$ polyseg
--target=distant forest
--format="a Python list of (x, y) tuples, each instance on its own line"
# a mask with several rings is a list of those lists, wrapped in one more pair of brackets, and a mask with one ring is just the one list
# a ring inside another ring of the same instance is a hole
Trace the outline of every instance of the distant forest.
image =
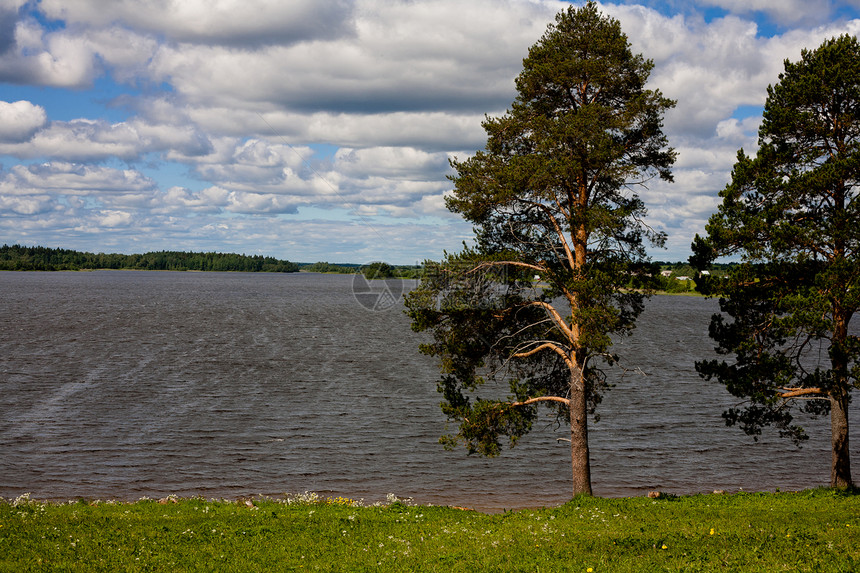
[(288, 261), (258, 255), (252, 256), (234, 254), (181, 252), (166, 251), (127, 255), (119, 254), (91, 253), (42, 247), (26, 247), (19, 245), (4, 245), (0, 250), (0, 270), (31, 271), (91, 270), (102, 269), (194, 271), (280, 272), (284, 273), (299, 272), (299, 265)]

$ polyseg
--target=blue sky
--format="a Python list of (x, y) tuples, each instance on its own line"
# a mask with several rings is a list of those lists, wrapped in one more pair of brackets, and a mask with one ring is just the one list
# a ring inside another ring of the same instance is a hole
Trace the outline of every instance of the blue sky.
[[(484, 145), (483, 116), (503, 114), (515, 95), (513, 83), (529, 46), (536, 42), (565, 2), (542, 0), (290, 0), (183, 0), (39, 0), (0, 0), (0, 243), (131, 253), (165, 249), (263, 254), (298, 261), (415, 263), (457, 249), (472, 237), (469, 225), (445, 210), (443, 196), (450, 190), (448, 158), (467, 156)], [(634, 50), (655, 61), (650, 86), (679, 101), (664, 123), (671, 145), (679, 151), (674, 184), (658, 182), (641, 191), (650, 225), (669, 234), (667, 249), (651, 251), (657, 260), (685, 260), (691, 240), (715, 209), (739, 147), (752, 153), (767, 85), (775, 82), (785, 59), (797, 59), (802, 48), (815, 48), (828, 37), (860, 31), (860, 1), (647, 0), (599, 4), (604, 12), (620, 20)]]

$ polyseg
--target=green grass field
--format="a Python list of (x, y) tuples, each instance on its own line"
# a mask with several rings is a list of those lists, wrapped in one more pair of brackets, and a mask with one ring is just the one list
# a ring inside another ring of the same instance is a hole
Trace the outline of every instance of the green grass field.
[(705, 495), (662, 498), (577, 498), (560, 507), (491, 514), (446, 507), (411, 506), (400, 501), (374, 506), (360, 506), (344, 498), (323, 499), (313, 496), (233, 502), (192, 499), (126, 502), (39, 503), (26, 498), (0, 503), (0, 571), (530, 571), (617, 572), (634, 571), (860, 571), (860, 496), (823, 489), (796, 493)]

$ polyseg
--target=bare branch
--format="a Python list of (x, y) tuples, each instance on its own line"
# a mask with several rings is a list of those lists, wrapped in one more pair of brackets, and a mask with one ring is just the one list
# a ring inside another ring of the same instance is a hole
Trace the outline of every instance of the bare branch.
[(779, 397), (785, 399), (811, 395), (825, 397), (829, 396), (828, 392), (819, 388), (779, 388), (780, 393)]
[(532, 201), (520, 200), (523, 202), (534, 206), (543, 211), (551, 223), (563, 247), (567, 259), (571, 269), (576, 268), (574, 255), (568, 243), (565, 235), (557, 219), (548, 206), (538, 202)]
[(525, 358), (533, 355), (545, 349), (549, 349), (555, 352), (561, 356), (569, 368), (573, 369), (575, 366), (568, 355), (564, 350), (564, 349), (553, 343), (547, 342), (536, 347), (531, 350), (518, 353), (512, 355), (512, 358)]
[(533, 301), (528, 305), (533, 306), (538, 306), (544, 308), (553, 319), (555, 323), (562, 331), (566, 335), (570, 341), (575, 342), (577, 341), (577, 337), (573, 333), (571, 329), (556, 309), (551, 304), (541, 301)]
[(528, 268), (539, 271), (545, 272), (546, 268), (544, 266), (516, 261), (484, 261), (468, 272), (475, 272), (485, 267), (508, 265), (524, 268)]
[(514, 402), (509, 405), (512, 406), (520, 406), (529, 405), (533, 403), (548, 401), (552, 401), (562, 403), (569, 406), (571, 401), (568, 399), (556, 396), (541, 396), (539, 397), (530, 398), (524, 401), (520, 402)]

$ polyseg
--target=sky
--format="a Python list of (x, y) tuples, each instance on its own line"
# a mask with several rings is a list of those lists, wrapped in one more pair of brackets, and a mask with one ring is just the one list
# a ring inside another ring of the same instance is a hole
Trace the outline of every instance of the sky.
[[(514, 84), (528, 50), (569, 2), (549, 0), (211, 0), (0, 0), (0, 243), (126, 254), (165, 250), (260, 254), (293, 261), (414, 264), (457, 250), (473, 236), (470, 224), (445, 209), (443, 196), (451, 190), (449, 158), (467, 158), (486, 143), (482, 119), (504, 114), (516, 96)], [(639, 192), (648, 209), (647, 224), (668, 234), (667, 248), (648, 251), (655, 260), (680, 261), (690, 256), (690, 241), (716, 209), (740, 147), (754, 154), (767, 85), (776, 83), (785, 59), (798, 60), (803, 48), (814, 49), (829, 37), (860, 32), (860, 0), (644, 0), (599, 3), (600, 11), (619, 20), (634, 50), (655, 63), (648, 86), (679, 102), (665, 117), (664, 131), (678, 154), (673, 183), (655, 182)]]

